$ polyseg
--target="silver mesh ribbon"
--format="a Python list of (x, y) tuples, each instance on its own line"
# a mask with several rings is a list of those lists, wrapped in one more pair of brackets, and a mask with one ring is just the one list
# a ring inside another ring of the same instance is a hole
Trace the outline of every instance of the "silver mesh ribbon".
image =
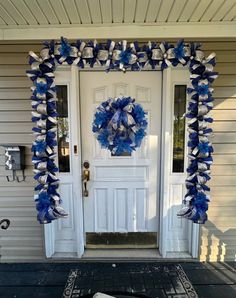
[(106, 50), (99, 50), (98, 52), (97, 59), (101, 61), (106, 61), (107, 60), (109, 56), (109, 52)]
[(116, 60), (120, 60), (120, 55), (122, 51), (120, 50), (113, 50), (112, 59), (118, 61)]
[(93, 48), (91, 47), (85, 47), (83, 50), (82, 54), (82, 58), (88, 59), (89, 58), (93, 58), (94, 57), (93, 52)]

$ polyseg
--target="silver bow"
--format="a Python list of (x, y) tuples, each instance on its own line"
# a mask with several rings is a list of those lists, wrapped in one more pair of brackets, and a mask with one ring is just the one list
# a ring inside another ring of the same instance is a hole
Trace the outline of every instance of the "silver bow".
[(111, 41), (108, 52), (108, 58), (106, 62), (106, 67), (109, 67), (110, 65), (113, 54), (113, 51), (115, 46), (115, 42), (113, 41)]
[[(213, 70), (213, 65), (212, 65), (208, 62), (214, 58), (215, 58), (216, 54), (214, 52), (209, 55), (209, 56), (205, 58), (204, 52), (200, 50), (196, 50), (195, 53), (195, 57), (191, 56), (190, 59), (194, 59), (201, 63), (193, 65), (193, 69), (195, 69), (202, 65), (204, 65), (205, 66), (207, 71), (210, 72), (214, 71)], [(216, 76), (217, 78), (217, 75)]]
[(77, 57), (73, 62), (74, 65), (77, 65), (80, 61), (82, 58), (82, 54), (84, 49), (86, 45), (86, 44), (85, 42), (81, 42), (80, 47), (81, 48), (77, 49)]
[(204, 121), (198, 121), (198, 128), (201, 130), (203, 130), (207, 128), (208, 127), (208, 123), (207, 122), (203, 120)]
[(37, 162), (36, 168), (41, 171), (48, 169), (47, 168), (47, 162), (39, 162), (38, 164)]
[(47, 105), (45, 104), (39, 104), (37, 107), (37, 113), (38, 111), (41, 115), (42, 114), (46, 115), (47, 113)]
[(147, 63), (148, 59), (148, 57), (146, 52), (138, 52), (137, 54), (139, 57), (139, 62), (142, 63)]
[(198, 116), (202, 116), (207, 114), (208, 112), (208, 107), (205, 105), (199, 105), (198, 108)]
[(113, 51), (112, 58), (115, 62), (116, 61), (120, 60), (120, 55), (122, 51), (120, 50), (116, 50), (118, 49), (114, 50)]
[[(186, 44), (183, 48), (184, 57), (190, 57), (191, 52), (190, 51), (190, 47), (187, 45)], [(184, 65), (185, 63), (186, 65), (186, 60), (182, 57), (177, 59), (179, 60), (179, 62)]]
[(163, 54), (163, 58), (164, 58), (166, 64), (169, 66), (171, 65), (171, 62), (168, 60), (166, 59), (174, 59), (175, 57), (174, 48), (170, 48), (166, 51), (165, 47), (163, 43), (162, 42), (159, 46), (159, 47), (161, 50)]
[(98, 52), (97, 59), (101, 61), (107, 61), (107, 60), (109, 56), (109, 52), (106, 50), (99, 50)]
[[(46, 60), (51, 58), (49, 51), (49, 48), (45, 48), (40, 51), (40, 57), (32, 51), (29, 51), (29, 56), (31, 56), (35, 61), (31, 65), (31, 69), (33, 70), (37, 70), (39, 69), (39, 65)], [(27, 73), (28, 77), (32, 77), (35, 75), (33, 74), (28, 74)], [(49, 66), (51, 66), (51, 64), (47, 62), (44, 63)], [(51, 75), (53, 75), (52, 72)]]
[(94, 57), (93, 52), (93, 48), (91, 47), (85, 47), (82, 52), (82, 58), (89, 59), (89, 58), (93, 58)]

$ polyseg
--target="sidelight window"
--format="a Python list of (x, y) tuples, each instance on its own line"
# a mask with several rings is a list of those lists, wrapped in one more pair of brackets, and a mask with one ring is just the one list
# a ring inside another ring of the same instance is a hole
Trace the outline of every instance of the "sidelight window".
[(185, 120), (184, 116), (186, 108), (186, 92), (187, 86), (185, 85), (175, 85), (174, 90), (174, 112), (173, 135), (173, 159), (172, 172), (175, 173), (183, 173), (185, 165), (184, 166), (185, 146)]
[(59, 171), (62, 172), (70, 172), (70, 136), (69, 129), (68, 108), (68, 89), (67, 85), (57, 85), (57, 95), (58, 101), (57, 103), (58, 121), (57, 131), (58, 135), (58, 159)]

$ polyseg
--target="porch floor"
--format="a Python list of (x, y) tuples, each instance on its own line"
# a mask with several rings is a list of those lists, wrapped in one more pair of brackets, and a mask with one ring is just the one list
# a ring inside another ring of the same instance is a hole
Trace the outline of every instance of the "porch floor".
[[(153, 262), (139, 262), (131, 263), (127, 262), (123, 263), (105, 262), (107, 263), (97, 262), (82, 261), (67, 263), (58, 262), (48, 263), (28, 263), (0, 264), (0, 298), (17, 297), (61, 297), (69, 274), (70, 270), (75, 269), (85, 270), (90, 273), (105, 270), (111, 266), (115, 267), (117, 266), (124, 269), (134, 265), (140, 264), (140, 269), (143, 265), (148, 266), (155, 263)], [(221, 297), (236, 298), (236, 262), (212, 263), (186, 262), (181, 261), (179, 262), (167, 262), (164, 264), (180, 264), (193, 286), (199, 297), (216, 298)], [(166, 296), (161, 294), (155, 297), (186, 297), (186, 296), (175, 294)], [(118, 269), (115, 277), (118, 281), (122, 272)], [(164, 262), (155, 262), (157, 265)]]

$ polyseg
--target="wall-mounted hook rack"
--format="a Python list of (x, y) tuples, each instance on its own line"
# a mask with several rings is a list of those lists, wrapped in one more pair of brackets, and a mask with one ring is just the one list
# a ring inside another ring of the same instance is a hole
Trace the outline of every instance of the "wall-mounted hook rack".
[(12, 182), (17, 181), (18, 183), (21, 182), (25, 181), (26, 177), (24, 173), (24, 170), (22, 170), (22, 177), (24, 178), (20, 179), (18, 175), (17, 177), (16, 170), (12, 170), (12, 179), (7, 175), (6, 177), (8, 182)]
[[(5, 169), (10, 171), (11, 169), (12, 173), (12, 177), (9, 176), (11, 175), (6, 175), (7, 182), (11, 182), (15, 181), (20, 182), (25, 181), (25, 176), (24, 172), (25, 166), (25, 147), (23, 146), (19, 146), (5, 145)], [(18, 176), (16, 171), (22, 171), (22, 177), (21, 180), (19, 176)]]
[(22, 179), (19, 179), (18, 175), (17, 177), (16, 175), (17, 182), (21, 182), (25, 181), (26, 177), (24, 173), (24, 170), (22, 170)]
[(10, 179), (11, 178), (7, 175), (6, 177), (8, 182), (14, 182), (16, 179), (16, 172), (14, 169), (12, 172), (12, 177), (14, 178)]

